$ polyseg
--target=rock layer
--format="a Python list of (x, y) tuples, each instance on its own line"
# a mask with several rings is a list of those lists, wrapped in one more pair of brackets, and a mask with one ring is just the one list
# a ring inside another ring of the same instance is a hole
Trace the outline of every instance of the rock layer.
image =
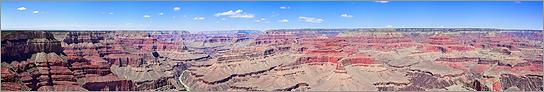
[(543, 40), (541, 30), (519, 30), (464, 28), (364, 28), (362, 29), (288, 29), (268, 30), (262, 33), (248, 30), (191, 33), (183, 31), (65, 31), (52, 32), (30, 31), (2, 32), (2, 90), (17, 91), (176, 91), (447, 91), (542, 91), (542, 66), (544, 49), (540, 46)]

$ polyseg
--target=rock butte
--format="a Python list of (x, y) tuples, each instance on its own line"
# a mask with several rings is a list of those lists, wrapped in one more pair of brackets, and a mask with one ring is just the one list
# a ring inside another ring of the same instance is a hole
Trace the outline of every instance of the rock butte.
[(189, 90), (194, 91), (447, 91), (543, 91), (543, 47), (542, 30), (517, 30), (470, 28), (364, 28), (362, 29), (289, 29), (267, 30), (263, 32), (251, 30), (242, 30), (190, 33), (186, 31), (42, 31), (38, 30), (28, 31), (11, 30), (2, 32), (2, 62), (1, 70), (2, 82), (1, 91), (185, 91)]

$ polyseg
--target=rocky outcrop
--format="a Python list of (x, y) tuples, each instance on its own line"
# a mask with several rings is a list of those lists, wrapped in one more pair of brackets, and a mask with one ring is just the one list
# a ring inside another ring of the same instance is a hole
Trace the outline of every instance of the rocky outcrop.
[(543, 91), (543, 86), (542, 88), (543, 82), (542, 84), (543, 78), (541, 75), (532, 75), (518, 76), (510, 74), (502, 74), (500, 78), (502, 89), (505, 90), (511, 87), (516, 87), (522, 91)]
[(255, 39), (255, 43), (253, 43), (257, 45), (264, 44), (287, 44), (294, 43), (296, 38), (295, 35), (287, 33), (268, 33), (268, 34), (260, 36)]
[(104, 60), (99, 57), (93, 56), (86, 56), (82, 58), (84, 59), (76, 60), (76, 62), (72, 63), (70, 69), (74, 71), (75, 75), (75, 77), (80, 78), (89, 77), (100, 76), (104, 76), (110, 74), (111, 72), (109, 68), (110, 66), (107, 61)]
[(2, 58), (2, 62), (8, 62), (18, 60), (18, 61), (25, 60), (31, 57), (32, 54), (39, 52), (51, 53), (55, 53), (59, 54), (62, 53), (63, 48), (60, 46), (60, 42), (56, 40), (52, 34), (48, 32), (41, 32), (37, 31), (35, 32), (3, 32), (2, 35), (2, 53), (1, 51)]
[(144, 64), (146, 59), (141, 56), (132, 54), (111, 54), (104, 57), (106, 61), (110, 62), (112, 65), (113, 66), (117, 66), (122, 67), (130, 65), (131, 66), (140, 66)]
[(188, 83), (193, 90), (225, 90), (229, 88), (228, 84), (229, 85), (239, 80), (238, 78), (253, 76), (257, 76), (265, 73), (270, 71), (283, 63), (278, 61), (295, 61), (294, 58), (285, 58), (292, 56), (283, 55), (279, 55), (281, 56), (276, 56), (259, 59), (253, 60), (245, 60), (241, 61), (229, 62), (224, 61), (220, 62), (212, 63), (212, 65), (207, 67), (194, 67), (187, 69), (190, 71), (185, 71), (184, 75), (182, 75), (184, 82)]
[(83, 43), (99, 43), (100, 40), (104, 40), (107, 32), (99, 32), (101, 31), (94, 32), (89, 31), (85, 32), (68, 32), (70, 33), (66, 34), (66, 38), (63, 39), (63, 43), (64, 42), (68, 44), (72, 44)]
[(246, 31), (190, 33), (185, 31), (120, 31), (42, 32), (35, 31), (27, 32), (2, 32), (2, 90), (27, 91), (70, 91), (74, 90), (105, 91), (509, 91), (513, 90), (526, 91), (542, 91), (542, 48), (538, 46), (542, 43), (542, 30), (513, 30), (461, 28), (457, 29), (427, 28), (364, 28), (362, 29), (287, 29), (269, 30), (262, 34)]
[[(540, 46), (536, 43), (534, 43), (529, 40), (525, 40), (527, 36), (522, 36), (518, 34), (524, 34), (524, 32), (491, 32), (485, 35), (485, 36), (478, 39), (472, 39), (472, 42), (467, 42), (479, 48), (489, 49), (498, 48), (505, 48), (510, 51), (519, 51), (521, 47), (522, 48), (540, 48)], [(526, 35), (534, 35), (534, 33), (529, 33)], [(533, 38), (527, 38), (530, 39), (535, 39)], [(514, 35), (519, 35), (517, 36)]]
[(91, 91), (123, 91), (134, 90), (132, 83), (130, 80), (121, 79), (111, 73), (110, 66), (111, 66), (109, 62), (101, 58), (101, 56), (111, 54), (108, 49), (112, 47), (106, 47), (111, 45), (111, 43), (103, 43), (107, 45), (106, 46), (98, 42), (103, 42), (104, 34), (91, 32), (77, 32), (77, 33), (69, 33), (67, 37), (64, 41), (68, 44), (63, 44), (64, 48), (65, 48), (64, 52), (67, 56), (67, 60), (70, 64), (70, 70), (72, 70), (77, 81), (82, 87)]
[(45, 53), (41, 52), (39, 53), (33, 54), (32, 58), (27, 61), (22, 61), (23, 67), (19, 68), (21, 72), (21, 79), (25, 84), (27, 86), (33, 90), (48, 91), (56, 91), (54, 90), (61, 91), (70, 91), (86, 90), (80, 87), (77, 83), (72, 71), (67, 67), (67, 62), (61, 57), (54, 53)]
[[(52, 91), (73, 91), (86, 90), (82, 88), (77, 84), (72, 71), (68, 69), (69, 65), (66, 61), (62, 53), (63, 49), (61, 45), (59, 40), (58, 42), (50, 32), (11, 32), (3, 34), (2, 38), (2, 57), (8, 57), (1, 59), (11, 63), (12, 67), (10, 68), (15, 70), (16, 75), (20, 76), (20, 78), (14, 78), (21, 81), (29, 90)], [(20, 60), (18, 61), (10, 61), (12, 60)]]
[(92, 75), (88, 75), (82, 78), (78, 79), (78, 80), (82, 82), (81, 85), (84, 88), (89, 90), (90, 91), (126, 91), (137, 90), (132, 81), (118, 78), (117, 76), (113, 75), (109, 74), (111, 75), (100, 76)]
[(467, 51), (474, 50), (474, 47), (469, 46), (461, 43), (454, 39), (456, 37), (452, 37), (447, 35), (436, 35), (428, 38), (427, 42), (424, 42), (428, 44), (425, 44), (421, 47), (419, 47), (425, 51), (434, 52), (444, 52), (461, 51)]
[(476, 62), (484, 64), (485, 63), (493, 63), (492, 59), (491, 61), (489, 60), (481, 60), (480, 58), (468, 57), (460, 57), (452, 58), (448, 58), (440, 57), (442, 58), (438, 58), (438, 59), (434, 61), (443, 62)]
[(347, 32), (340, 35), (343, 39), (347, 39), (345, 40), (351, 45), (355, 45), (352, 47), (345, 47), (348, 48), (360, 48), (377, 50), (382, 51), (392, 51), (396, 49), (408, 48), (411, 47), (416, 46), (416, 42), (411, 39), (404, 34), (399, 32), (395, 32), (391, 30), (385, 29), (382, 31), (374, 31), (362, 30), (351, 32)]
[(0, 69), (1, 69), (2, 80), (1, 78), (2, 83), (1, 86), (2, 90), (7, 91), (28, 91), (31, 89), (26, 86), (25, 86), (21, 80), (19, 75), (14, 71), (12, 71), (7, 63), (4, 63)]
[(408, 77), (409, 75), (411, 77), (410, 81), (411, 85), (416, 86), (414, 87), (419, 87), (427, 89), (435, 89), (444, 88), (452, 85), (456, 83), (452, 80), (450, 80), (439, 78), (437, 78), (429, 74), (421, 73), (408, 73)]

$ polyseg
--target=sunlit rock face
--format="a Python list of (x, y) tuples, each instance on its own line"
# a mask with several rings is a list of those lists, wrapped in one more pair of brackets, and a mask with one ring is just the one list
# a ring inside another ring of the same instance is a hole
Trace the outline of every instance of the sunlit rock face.
[(2, 32), (2, 62), (1, 71), (3, 91), (190, 91), (381, 91), (543, 91), (543, 65), (542, 30), (511, 30), (474, 28), (460, 29), (438, 28), (364, 28), (362, 29), (287, 29), (267, 30), (263, 32), (250, 30), (219, 31), (191, 33), (186, 31), (18, 31)]

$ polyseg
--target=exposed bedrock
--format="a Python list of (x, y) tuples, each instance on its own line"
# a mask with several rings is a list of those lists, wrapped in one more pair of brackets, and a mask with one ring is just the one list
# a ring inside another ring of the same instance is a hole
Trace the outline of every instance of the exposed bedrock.
[(125, 80), (118, 80), (104, 79), (108, 81), (97, 81), (87, 82), (81, 86), (85, 88), (90, 90), (88, 91), (125, 91), (136, 90), (136, 88), (132, 82), (133, 81)]
[(543, 87), (542, 89), (543, 83), (542, 84), (543, 79), (543, 76), (541, 75), (530, 75), (518, 76), (510, 74), (502, 74), (500, 78), (502, 89), (505, 90), (511, 87), (516, 87), (522, 91), (543, 91)]
[(119, 78), (111, 72), (110, 68), (111, 64), (107, 61), (100, 57), (103, 55), (104, 50), (109, 48), (98, 42), (104, 41), (94, 36), (102, 36), (97, 33), (72, 33), (67, 36), (67, 39), (77, 39), (70, 42), (65, 39), (64, 41), (72, 44), (67, 44), (63, 45), (65, 49), (64, 52), (67, 56), (66, 59), (69, 64), (74, 76), (77, 80), (78, 84), (82, 87), (91, 91), (127, 91), (134, 90), (135, 88), (132, 81), (124, 79)]
[(431, 75), (432, 74), (422, 73), (408, 73), (408, 77), (409, 75), (411, 77), (410, 81), (411, 85), (413, 85), (416, 87), (420, 87), (428, 89), (435, 89), (444, 88), (452, 85), (455, 84), (454, 80), (450, 80), (442, 78), (437, 78)]
[(87, 43), (99, 43), (100, 40), (104, 40), (105, 37), (107, 32), (101, 32), (99, 31), (95, 32), (69, 32), (62, 41), (68, 44), (74, 44), (86, 42)]
[[(182, 75), (182, 80), (188, 84), (193, 90), (226, 90), (230, 88), (229, 85), (238, 81), (244, 80), (246, 78), (254, 76), (259, 76), (274, 69), (282, 64), (280, 61), (295, 61), (294, 57), (286, 55), (280, 55), (276, 56), (259, 59), (253, 60), (231, 61), (221, 61), (214, 63), (210, 66), (204, 67), (192, 67), (185, 71), (184, 75)], [(291, 57), (293, 58), (286, 58)]]
[(2, 32), (2, 91), (109, 91), (300, 91), (542, 91), (542, 71), (543, 55), (541, 30), (521, 30), (507, 31), (496, 29), (450, 29), (400, 28), (364, 29), (288, 29), (268, 30), (263, 33), (239, 33), (243, 31), (190, 33), (183, 31), (92, 31), (70, 32), (61, 31), (49, 32)]
[[(73, 72), (66, 66), (68, 65), (66, 61), (55, 53), (45, 53), (41, 52), (32, 55), (32, 58), (27, 61), (23, 61), (17, 64), (18, 68), (20, 72), (22, 82), (32, 90), (49, 91), (71, 91), (86, 90), (78, 85), (76, 82), (76, 78), (73, 76)], [(14, 64), (16, 63), (11, 63)]]
[(8, 62), (8, 63), (15, 60), (19, 61), (29, 59), (33, 53), (41, 52), (50, 53), (54, 53), (61, 54), (63, 49), (60, 44), (60, 41), (58, 41), (54, 38), (52, 34), (48, 32), (41, 32), (38, 31), (34, 32), (3, 32), (2, 35), (2, 53), (1, 51), (2, 58), (2, 62)]
[(11, 91), (30, 91), (31, 89), (24, 85), (22, 81), (21, 80), (21, 76), (20, 76), (14, 71), (11, 68), (8, 63), (3, 63), (1, 69), (2, 80), (1, 78), (2, 83), (1, 86), (2, 90)]
[(139, 67), (125, 66), (121, 67), (117, 66), (111, 66), (112, 72), (120, 78), (128, 80), (132, 82), (131, 85), (133, 85), (133, 89), (130, 90), (156, 90), (158, 91), (163, 90), (178, 89), (182, 89), (177, 79), (176, 75), (177, 71), (181, 71), (180, 69), (176, 69), (181, 66), (179, 66), (167, 64), (164, 64), (160, 66), (158, 65), (152, 65), (145, 67)]

